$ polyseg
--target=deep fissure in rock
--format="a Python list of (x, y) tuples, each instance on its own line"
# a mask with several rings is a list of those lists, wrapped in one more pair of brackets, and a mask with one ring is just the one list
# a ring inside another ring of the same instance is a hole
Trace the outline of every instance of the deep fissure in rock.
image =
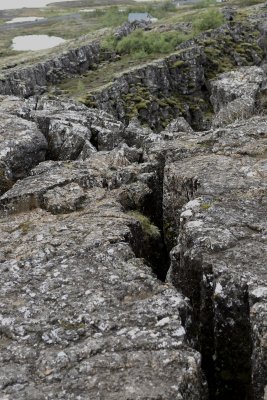
[[(146, 203), (142, 212), (146, 215), (159, 227), (161, 234), (162, 247), (156, 249), (163, 252), (162, 257), (158, 256), (152, 267), (159, 279), (164, 280), (171, 262), (176, 268), (176, 282), (173, 282), (178, 291), (184, 294), (191, 302), (193, 320), (191, 326), (187, 327), (187, 336), (189, 344), (197, 349), (202, 354), (202, 367), (208, 383), (210, 400), (250, 400), (254, 399), (251, 380), (252, 376), (251, 360), (252, 352), (249, 312), (249, 302), (247, 288), (245, 284), (241, 292), (235, 285), (231, 285), (231, 292), (227, 293), (225, 298), (221, 303), (216, 299), (215, 280), (213, 265), (204, 261), (201, 252), (193, 262), (183, 251), (171, 252), (171, 261), (167, 249), (171, 249), (169, 238), (164, 235), (163, 222), (163, 187), (165, 160), (162, 154), (158, 162), (157, 182), (153, 184), (153, 193)], [(197, 197), (200, 184), (196, 178), (184, 183), (184, 191), (186, 195), (180, 202), (189, 201)], [(155, 249), (148, 246), (147, 253), (151, 254)], [(154, 270), (160, 267), (160, 261), (164, 266), (163, 270)], [(215, 311), (215, 307), (220, 307), (220, 312)], [(178, 239), (180, 227), (176, 233)], [(228, 304), (232, 299), (234, 304)], [(165, 265), (161, 261), (165, 259)], [(233, 301), (238, 297), (237, 302)]]
[[(137, 256), (145, 258), (146, 262), (150, 265), (153, 271), (156, 275), (158, 279), (164, 282), (170, 266), (170, 260), (169, 255), (165, 241), (163, 230), (163, 206), (162, 208), (163, 194), (164, 161), (163, 158), (157, 167), (157, 171), (152, 182), (150, 182), (151, 194), (146, 199), (140, 209), (131, 209), (131, 211), (136, 211), (141, 213), (142, 241), (142, 245), (134, 249)], [(147, 227), (142, 222), (142, 214), (147, 218), (146, 224), (151, 222), (151, 227), (158, 229), (158, 233), (154, 234), (148, 231)], [(141, 163), (143, 160), (139, 159)]]
[(220, 307), (220, 312), (215, 314), (213, 300), (216, 295), (214, 285), (214, 280), (212, 268), (209, 264), (205, 265), (200, 255), (198, 260), (192, 260), (184, 254), (179, 254), (176, 259), (172, 255), (172, 263), (179, 263), (175, 287), (190, 299), (193, 312), (193, 318), (192, 331), (188, 332), (190, 343), (195, 343), (195, 347), (202, 354), (202, 367), (208, 382), (210, 400), (222, 400), (226, 399), (237, 400), (250, 400), (254, 398), (251, 387), (251, 356), (252, 350), (247, 292), (245, 288), (238, 302), (239, 306), (231, 305), (227, 303), (238, 295), (238, 291), (233, 288), (233, 292), (227, 294), (227, 298), (220, 304), (217, 299), (216, 307)]

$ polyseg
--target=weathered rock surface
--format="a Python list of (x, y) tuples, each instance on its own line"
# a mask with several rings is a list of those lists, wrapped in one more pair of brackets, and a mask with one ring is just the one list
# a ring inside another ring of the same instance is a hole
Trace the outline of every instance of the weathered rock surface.
[[(29, 211), (13, 215), (11, 225), (9, 213), (15, 209), (1, 208), (8, 215), (0, 220), (2, 287), (0, 298), (2, 313), (0, 320), (2, 336), (0, 340), (4, 350), (1, 354), (1, 387), (2, 397), (8, 399), (90, 399), (159, 399), (203, 399), (207, 398), (200, 365), (200, 354), (185, 345), (185, 327), (191, 324), (191, 311), (187, 301), (171, 286), (159, 282), (141, 257), (147, 256), (143, 241), (144, 229), (138, 220), (124, 213), (116, 199), (116, 187), (112, 192), (113, 174), (108, 178), (110, 162), (119, 169), (112, 173), (123, 178), (117, 181), (116, 186), (133, 180), (134, 171), (141, 169), (140, 179), (147, 177), (148, 166), (136, 164), (126, 166), (121, 164), (121, 157), (114, 153), (100, 153), (87, 162), (42, 162), (27, 179), (19, 182), (0, 199), (6, 206), (16, 199), (21, 211)], [(32, 202), (29, 210), (24, 204), (42, 196), (42, 203)], [(128, 158), (133, 157), (133, 152), (129, 150)], [(127, 153), (126, 148), (123, 156), (125, 161)]]
[(147, 21), (135, 21), (133, 22), (126, 22), (115, 31), (114, 36), (117, 40), (119, 40), (126, 36), (127, 36), (135, 30), (138, 29), (144, 29), (148, 28), (151, 24), (151, 22)]
[[(0, 303), (0, 397), (6, 400), (102, 399), (225, 400), (264, 400), (267, 384), (267, 328), (266, 215), (267, 210), (266, 183), (267, 115), (251, 117), (258, 103), (262, 105), (266, 88), (265, 68), (242, 69), (209, 81), (216, 67), (209, 52), (213, 45), (219, 58), (225, 54), (225, 43), (235, 43), (236, 47), (229, 57), (237, 65), (260, 61), (264, 54), (251, 44), (246, 58), (237, 49), (242, 37), (249, 41), (249, 29), (242, 33), (242, 25), (227, 27), (203, 34), (201, 39), (192, 40), (190, 50), (181, 46), (180, 53), (126, 74), (98, 94), (101, 107), (123, 120), (132, 119), (128, 127), (104, 111), (92, 110), (76, 102), (35, 96), (25, 101), (11, 96), (0, 98), (2, 165), (0, 203), (0, 256), (1, 276)], [(139, 108), (139, 117), (156, 129), (165, 127), (159, 134), (142, 126), (125, 104), (135, 104), (140, 93), (146, 98), (146, 110)], [(216, 113), (211, 131), (194, 131), (188, 122), (205, 127), (204, 114), (210, 112), (209, 87)], [(243, 109), (242, 120), (233, 113)], [(192, 105), (201, 101), (205, 102), (196, 109)], [(177, 104), (182, 98), (183, 104), (181, 110)], [(170, 267), (165, 280), (170, 253)], [(35, 91), (34, 81), (29, 93)], [(170, 115), (176, 119), (170, 123)]]
[[(180, 117), (157, 136), (149, 128), (143, 129), (136, 120), (126, 129), (110, 117), (106, 127), (120, 126), (115, 136), (120, 145), (108, 151), (94, 151), (82, 159), (70, 162), (71, 152), (67, 153), (65, 161), (46, 161), (33, 168), (27, 178), (20, 180), (0, 198), (1, 260), (3, 273), (2, 310), (2, 339), (7, 349), (3, 354), (2, 393), (9, 399), (58, 398), (93, 397), (154, 399), (160, 393), (164, 399), (180, 398), (191, 399), (206, 398), (204, 381), (200, 371), (202, 366), (208, 379), (210, 394), (222, 398), (242, 399), (248, 396), (261, 400), (266, 382), (266, 239), (266, 156), (267, 118), (260, 116), (207, 132), (194, 132), (185, 120)], [(47, 126), (49, 133), (57, 120), (60, 133), (64, 124), (80, 124), (77, 133), (88, 127), (88, 141), (96, 112), (72, 102), (61, 103), (41, 98), (37, 103), (6, 98), (4, 103), (9, 116), (13, 121), (36, 127), (35, 123), (20, 119), (17, 115), (37, 122), (42, 130)], [(171, 266), (167, 279), (189, 300), (157, 280), (150, 268), (164, 279), (164, 257), (159, 231), (139, 213), (150, 215), (163, 229), (166, 246), (171, 252)], [(149, 281), (149, 290), (140, 284), (140, 275)], [(110, 372), (110, 365), (114, 366), (114, 373), (109, 380), (103, 368)], [(202, 362), (198, 353), (187, 347), (186, 342), (202, 353)], [(131, 216), (122, 211), (127, 210), (140, 210)], [(165, 368), (164, 358), (171, 360), (170, 368)], [(63, 150), (59, 145), (58, 158)]]
[(31, 66), (17, 67), (8, 71), (1, 71), (0, 88), (0, 94), (9, 95), (11, 94), (19, 96), (26, 97), (43, 92), (48, 84), (60, 82), (60, 81), (68, 76), (85, 72), (95, 64), (99, 63), (101, 58), (100, 46), (98, 42), (94, 42), (84, 45), (78, 48), (69, 50), (56, 57), (43, 61)]
[[(97, 91), (89, 95), (87, 102), (113, 115), (120, 120), (128, 122), (129, 118), (137, 116), (142, 122), (146, 122), (153, 129), (158, 130), (162, 129), (163, 124), (177, 116), (182, 115), (182, 109), (188, 120), (197, 119), (201, 124), (201, 115), (190, 113), (189, 106), (178, 96), (194, 95), (202, 97), (201, 92), (201, 88), (205, 83), (203, 64), (205, 58), (203, 50), (197, 46), (193, 46), (189, 49), (182, 50), (165, 58), (133, 69), (124, 73), (108, 86)], [(205, 109), (205, 103), (199, 100), (199, 105)]]
[(43, 134), (39, 131), (34, 123), (26, 121), (21, 118), (15, 117), (12, 115), (0, 112), (0, 194), (3, 194), (13, 183), (17, 179), (25, 177), (34, 166), (45, 159), (45, 156), (47, 148), (47, 142)]
[(210, 99), (216, 114), (213, 120), (213, 126), (222, 126), (227, 125), (238, 120), (247, 119), (260, 110), (260, 105), (258, 105), (258, 98), (262, 88), (263, 84), (266, 79), (263, 69), (258, 67), (244, 67), (234, 71), (233, 71), (219, 75), (217, 79), (210, 82), (211, 88), (211, 95)]
[(194, 310), (195, 329), (194, 336), (199, 338), (199, 348), (203, 357), (203, 367), (215, 375), (209, 376), (211, 392), (218, 398), (224, 399), (226, 395), (233, 399), (251, 398), (262, 399), (267, 377), (266, 371), (266, 306), (265, 291), (267, 286), (266, 257), (267, 252), (266, 239), (266, 173), (267, 121), (266, 117), (258, 117), (206, 134), (198, 135), (183, 144), (181, 139), (176, 151), (167, 151), (163, 200), (164, 210), (165, 239), (172, 245), (177, 240), (176, 244), (171, 253), (171, 267), (168, 278), (182, 293), (190, 298)]
[(219, 75), (217, 79), (210, 82), (211, 88), (211, 101), (213, 105), (215, 113), (217, 112), (222, 108), (232, 101), (238, 98), (244, 97), (251, 98), (255, 100), (258, 93), (261, 85), (264, 79), (264, 73), (261, 67), (244, 67), (234, 71), (230, 71), (230, 72)]
[[(177, 52), (165, 58), (122, 73), (112, 83), (89, 94), (86, 103), (106, 111), (116, 116), (119, 120), (128, 122), (132, 117), (138, 117), (142, 122), (147, 124), (154, 130), (162, 130), (174, 117), (181, 116), (197, 129), (207, 129), (210, 125), (211, 105), (209, 99), (209, 81), (225, 68), (229, 71), (229, 67), (244, 66), (255, 64), (259, 65), (264, 58), (264, 52), (257, 42), (261, 30), (258, 23), (250, 21), (250, 24), (228, 24), (216, 30), (203, 33), (198, 37), (182, 44), (177, 48)], [(261, 11), (257, 16), (258, 20), (265, 21), (265, 13)], [(246, 57), (242, 47), (246, 41)], [(256, 72), (260, 80), (260, 72), (254, 67)], [(254, 31), (254, 38), (250, 32)]]

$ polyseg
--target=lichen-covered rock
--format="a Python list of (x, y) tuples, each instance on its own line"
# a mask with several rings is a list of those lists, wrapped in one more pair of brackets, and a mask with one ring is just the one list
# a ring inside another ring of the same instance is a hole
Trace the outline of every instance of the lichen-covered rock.
[(49, 150), (49, 158), (56, 160), (74, 160), (78, 158), (85, 159), (89, 157), (92, 153), (96, 152), (96, 148), (91, 144), (92, 135), (86, 116), (81, 113), (72, 112), (50, 115), (48, 116), (46, 112), (35, 112), (34, 118), (36, 121), (39, 128), (45, 136), (48, 142)]
[(211, 101), (213, 105), (215, 112), (218, 112), (221, 108), (225, 106), (232, 101), (243, 96), (248, 97), (255, 99), (259, 91), (261, 85), (264, 79), (264, 75), (263, 70), (259, 67), (243, 67), (236, 70), (221, 74), (214, 80), (210, 82), (211, 88)]
[(142, 147), (144, 146), (144, 144), (148, 138), (153, 132), (149, 127), (145, 127), (141, 125), (140, 121), (136, 118), (133, 118), (129, 123), (124, 132), (123, 137), (125, 141), (129, 146), (133, 146)]
[(255, 98), (243, 96), (234, 100), (229, 103), (224, 107), (220, 109), (213, 119), (212, 124), (213, 128), (226, 126), (236, 121), (244, 120), (250, 118), (255, 112)]
[(36, 123), (39, 129), (45, 137), (48, 143), (47, 158), (57, 160), (73, 160), (78, 159), (85, 160), (98, 150), (111, 150), (123, 141), (125, 127), (122, 123), (116, 120), (110, 115), (101, 110), (89, 109), (81, 103), (71, 100), (62, 101), (55, 97), (51, 100), (45, 96), (40, 98), (33, 97), (25, 101), (15, 97), (9, 96), (1, 96), (0, 111), (6, 112), (10, 115), (14, 115)]
[[(137, 67), (125, 72), (119, 76), (110, 84), (94, 92), (90, 93), (87, 100), (88, 104), (92, 103), (98, 108), (112, 114), (121, 121), (127, 122), (134, 117), (138, 117), (143, 122), (149, 125), (152, 129), (159, 130), (166, 126), (169, 121), (183, 113), (187, 116), (188, 120), (197, 120), (200, 125), (203, 121), (203, 116), (201, 110), (206, 108), (206, 104), (204, 100), (201, 91), (202, 86), (205, 86), (204, 67), (205, 56), (202, 48), (198, 46), (191, 46), (162, 59)], [(189, 95), (198, 96), (202, 99), (195, 107), (191, 108), (183, 101), (183, 96)]]
[[(0, 195), (0, 255), (1, 277), (0, 304), (0, 397), (6, 400), (62, 399), (153, 400), (204, 400), (208, 398), (206, 380), (209, 388), (209, 397), (221, 400), (264, 400), (267, 383), (267, 338), (266, 215), (267, 209), (266, 184), (267, 119), (265, 115), (250, 118), (258, 104), (263, 108), (266, 89), (265, 68), (253, 67), (222, 75), (209, 85), (208, 81), (224, 66), (259, 64), (264, 55), (256, 43), (261, 23), (252, 15), (250, 22), (255, 30), (251, 36), (251, 26), (234, 23), (206, 33), (181, 45), (175, 54), (124, 73), (110, 84), (86, 99), (87, 105), (98, 106), (102, 111), (90, 109), (75, 101), (36, 96), (23, 101), (14, 97), (0, 97), (0, 117), (3, 127), (0, 184), (4, 189)], [(90, 48), (71, 51), (48, 62), (6, 73), (0, 84), (0, 91), (28, 96), (44, 90), (40, 85), (59, 81), (63, 76), (87, 70), (100, 57), (96, 43), (96, 53), (89, 55)], [(212, 130), (203, 132), (192, 130), (210, 126), (211, 111), (209, 97), (210, 86), (216, 114)], [(155, 130), (165, 129), (157, 133), (139, 123), (135, 116)], [(249, 43), (246, 56), (240, 43), (245, 40)], [(261, 12), (261, 20), (267, 19), (265, 11)], [(125, 122), (131, 121), (127, 128), (116, 117)], [(234, 49), (229, 53), (229, 42)]]
[(31, 169), (39, 163), (44, 160), (47, 148), (47, 142), (43, 134), (38, 129), (34, 123), (26, 121), (13, 115), (0, 112), (0, 194), (2, 194), (12, 186), (13, 182), (20, 178), (27, 176)]
[(219, 75), (216, 79), (210, 82), (211, 90), (211, 95), (210, 99), (213, 105), (216, 114), (213, 120), (213, 126), (215, 127), (227, 125), (238, 120), (247, 119), (251, 117), (255, 113), (257, 105), (257, 98), (265, 78), (263, 69), (259, 67), (245, 67)]
[[(93, 170), (98, 177), (89, 185), (84, 185), (84, 179), (90, 179), (91, 173), (88, 168), (83, 180), (81, 167), (85, 168), (84, 163), (72, 162), (44, 163), (37, 167), (32, 176), (16, 184), (10, 193), (5, 196), (6, 202), (12, 201), (12, 193), (23, 201), (27, 193), (41, 192), (50, 178), (51, 186), (44, 195), (47, 209), (53, 212), (59, 210), (65, 214), (52, 214), (47, 211), (38, 209), (2, 218), (0, 222), (0, 253), (2, 289), (0, 293), (1, 310), (0, 323), (2, 335), (0, 339), (2, 345), (0, 383), (1, 397), (8, 399), (85, 399), (156, 399), (160, 397), (166, 400), (176, 398), (192, 400), (206, 399), (205, 388), (201, 371), (199, 354), (185, 345), (185, 325), (190, 324), (191, 311), (186, 300), (170, 286), (159, 282), (139, 255), (144, 257), (145, 253), (141, 223), (133, 217), (123, 213), (111, 190), (101, 186), (108, 171), (104, 161), (99, 162), (103, 167)], [(79, 211), (73, 211), (72, 205), (76, 208), (76, 200), (79, 204)], [(69, 205), (63, 210), (62, 205)]]
[(0, 89), (0, 93), (6, 95), (13, 95), (25, 97), (44, 92), (48, 84), (59, 82), (67, 76), (85, 72), (86, 71), (96, 64), (100, 62), (101, 56), (100, 46), (98, 42), (93, 42), (83, 45), (78, 48), (74, 48), (62, 53), (57, 56), (40, 62), (33, 65), (23, 66), (19, 66), (7, 71), (1, 71)]
[(127, 22), (122, 25), (118, 28), (116, 30), (114, 33), (114, 37), (118, 40), (121, 40), (123, 37), (127, 36), (137, 29), (147, 29), (151, 24), (151, 22), (147, 21), (136, 21), (132, 22)]
[(267, 287), (266, 266), (266, 214), (267, 210), (266, 193), (266, 148), (267, 117), (257, 117), (190, 139), (190, 150), (185, 153), (180, 143), (180, 154), (169, 151), (165, 171), (164, 198), (163, 196), (165, 229), (170, 229), (174, 237), (164, 236), (177, 246), (171, 252), (172, 264), (167, 278), (183, 293), (190, 298), (193, 307), (195, 325), (192, 333), (199, 341), (198, 345), (203, 357), (203, 366), (206, 370), (210, 386), (210, 391), (220, 399), (224, 399), (226, 395), (236, 399), (243, 399), (249, 396), (261, 400), (267, 380), (266, 369), (266, 309), (265, 286)]
[(47, 100), (39, 101), (35, 107), (33, 101), (28, 102), (30, 109), (30, 113), (24, 117), (34, 120), (47, 139), (49, 144), (49, 152), (50, 158), (59, 160), (76, 159), (86, 159), (97, 150), (111, 150), (121, 142), (124, 130), (124, 125), (113, 117), (103, 111), (90, 109), (77, 102), (67, 101), (61, 102), (56, 98), (53, 100)]

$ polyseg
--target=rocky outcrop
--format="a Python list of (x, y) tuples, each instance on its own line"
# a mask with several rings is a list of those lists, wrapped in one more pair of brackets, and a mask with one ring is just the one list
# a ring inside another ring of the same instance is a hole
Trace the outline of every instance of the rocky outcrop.
[[(0, 361), (0, 397), (6, 400), (27, 399), (124, 399), (245, 400), (264, 400), (267, 384), (266, 319), (267, 315), (266, 244), (266, 180), (267, 118), (264, 112), (265, 68), (244, 69), (210, 80), (209, 59), (207, 47), (194, 46), (164, 60), (123, 76), (106, 90), (118, 89), (117, 103), (123, 116), (124, 104), (120, 99), (130, 94), (133, 102), (138, 91), (145, 95), (159, 97), (159, 79), (165, 80), (165, 101), (173, 89), (188, 97), (189, 80), (185, 70), (182, 80), (179, 72), (183, 66), (177, 56), (184, 57), (183, 63), (191, 65), (192, 95), (196, 93), (205, 100), (210, 89), (219, 127), (206, 131), (194, 131), (188, 122), (193, 120), (184, 113), (177, 112), (173, 121), (157, 134), (134, 118), (127, 127), (105, 111), (90, 109), (76, 102), (36, 96), (27, 100), (11, 97), (1, 97), (2, 142), (1, 149), (3, 169), (0, 202), (0, 262), (1, 268)], [(247, 99), (251, 100), (249, 112), (229, 124), (220, 113), (237, 107)], [(259, 103), (263, 114), (250, 117)], [(183, 106), (188, 112), (192, 106), (189, 102)], [(109, 107), (108, 95), (103, 106)], [(209, 33), (203, 36), (207, 41)]]
[(216, 114), (213, 120), (213, 126), (222, 126), (227, 125), (237, 120), (247, 119), (260, 110), (260, 106), (258, 98), (266, 79), (262, 68), (258, 67), (244, 67), (234, 71), (233, 71), (219, 75), (216, 79), (210, 82), (211, 90), (211, 95), (210, 99)]
[(15, 116), (0, 112), (0, 194), (3, 194), (18, 179), (27, 176), (32, 168), (45, 159), (47, 147), (47, 142), (43, 134), (38, 129), (35, 124)]
[[(18, 182), (1, 197), (0, 239), (1, 245), (0, 257), (2, 286), (0, 297), (2, 313), (0, 317), (1, 366), (0, 385), (1, 397), (8, 399), (71, 399), (75, 398), (114, 399), (156, 399), (160, 396), (165, 399), (182, 398), (198, 400), (207, 398), (206, 387), (201, 368), (201, 355), (187, 345), (186, 330), (191, 324), (191, 309), (187, 300), (170, 285), (160, 282), (150, 268), (155, 269), (155, 248), (160, 248), (161, 237), (158, 228), (139, 212), (127, 214), (118, 201), (127, 199), (126, 195), (131, 192), (137, 204), (142, 207), (144, 195), (150, 202), (153, 186), (157, 180), (157, 170), (154, 163), (140, 162), (141, 151), (124, 145), (111, 151), (93, 153), (85, 161), (45, 161), (32, 170), (30, 176)], [(141, 187), (143, 195), (139, 197)]]
[[(264, 57), (264, 51), (258, 46), (258, 40), (261, 34), (258, 24), (250, 22), (249, 24), (230, 23), (216, 30), (207, 32), (194, 39), (188, 41), (179, 46), (176, 53), (163, 59), (142, 66), (123, 73), (107, 86), (92, 92), (88, 95), (85, 104), (102, 109), (114, 115), (120, 120), (126, 122), (133, 117), (138, 117), (142, 122), (147, 124), (154, 130), (162, 130), (174, 117), (183, 116), (195, 129), (206, 129), (210, 126), (212, 110), (209, 98), (210, 85), (209, 81), (223, 71), (228, 71), (238, 66), (256, 64), (260, 64)], [(243, 48), (245, 41), (247, 49)], [(213, 91), (217, 90), (213, 84)], [(264, 19), (264, 13), (260, 16)]]
[[(190, 122), (202, 124), (201, 113), (201, 108), (207, 112), (208, 108), (203, 99), (201, 88), (205, 85), (205, 81), (203, 65), (205, 57), (202, 49), (197, 47), (191, 47), (190, 49), (182, 50), (164, 59), (159, 60), (125, 72), (112, 83), (105, 88), (101, 88), (87, 97), (85, 104), (89, 106), (94, 106), (114, 115), (120, 120), (126, 122), (133, 117), (137, 116), (143, 123), (147, 123), (153, 130), (159, 130), (176, 116), (185, 115)], [(198, 98), (199, 106), (187, 104), (186, 98), (190, 96)]]
[(38, 63), (34, 65), (21, 67), (1, 72), (0, 81), (0, 93), (6, 95), (13, 95), (25, 97), (44, 92), (49, 84), (54, 84), (59, 82), (63, 79), (70, 75), (79, 74), (83, 73), (101, 61), (101, 54), (99, 42), (93, 42), (74, 49), (68, 50), (58, 56)]
[[(3, 271), (2, 309), (1, 330), (7, 351), (2, 354), (2, 394), (8, 398), (51, 398), (57, 394), (58, 398), (71, 398), (75, 392), (84, 399), (103, 395), (118, 398), (157, 398), (159, 392), (167, 400), (175, 396), (188, 399), (207, 399), (202, 369), (208, 381), (210, 397), (238, 399), (250, 398), (262, 400), (266, 377), (266, 293), (265, 258), (266, 192), (265, 165), (267, 120), (264, 115), (206, 132), (194, 132), (183, 118), (178, 118), (158, 135), (134, 121), (126, 128), (107, 115), (74, 102), (62, 102), (45, 98), (23, 101), (13, 98), (2, 99), (4, 114), (17, 124), (21, 122), (35, 128), (43, 140), (48, 139), (48, 154), (64, 130), (65, 141), (75, 143), (74, 126), (80, 134), (87, 128), (88, 142), (94, 150), (81, 158), (81, 153), (64, 152), (67, 148), (59, 144), (55, 158), (65, 154), (63, 161), (52, 160), (43, 162), (30, 171), (30, 176), (19, 181), (0, 198), (1, 260)], [(105, 151), (97, 151), (90, 132), (100, 121), (116, 135), (116, 142), (107, 141)], [(159, 283), (153, 272), (164, 281), (167, 267), (166, 248), (170, 251), (171, 265), (167, 277), (169, 284)], [(105, 372), (110, 370), (112, 364), (114, 373), (108, 377)], [(38, 350), (27, 353), (27, 347)], [(44, 134), (38, 132), (37, 123)]]
[[(267, 122), (266, 117), (257, 117), (202, 136), (181, 137), (167, 152), (163, 193), (165, 237), (171, 247), (177, 242), (171, 253), (171, 267), (168, 278), (184, 295), (190, 298), (194, 311), (195, 329), (194, 336), (198, 337), (200, 350), (203, 357), (203, 365), (209, 377), (211, 393), (217, 398), (243, 399), (248, 398), (263, 399), (263, 392), (267, 374), (261, 375), (266, 362), (265, 317), (266, 255), (265, 231), (266, 227), (266, 203), (265, 199), (266, 185), (266, 136)], [(260, 295), (255, 298), (255, 292)]]
[(146, 29), (150, 27), (151, 23), (150, 21), (136, 21), (132, 22), (127, 22), (125, 23), (117, 29), (116, 30), (114, 33), (114, 37), (118, 40), (122, 39), (123, 37), (127, 36), (137, 29)]
[[(82, 399), (94, 398), (119, 399), (156, 399), (160, 395), (166, 399), (183, 397), (197, 400), (202, 398), (202, 382), (199, 354), (185, 346), (180, 314), (186, 315), (188, 307), (183, 298), (173, 289), (158, 282), (142, 259), (136, 258), (131, 247), (140, 246), (137, 237), (141, 238), (140, 225), (132, 218), (122, 213), (118, 204), (102, 189), (94, 189), (85, 194), (88, 204), (82, 211), (59, 216), (40, 210), (33, 211), (29, 214), (20, 214), (13, 219), (11, 233), (8, 219), (1, 219), (1, 241), (2, 281), (5, 287), (1, 292), (1, 302), (4, 312), (1, 316), (1, 342), (5, 344), (1, 353), (1, 392), (4, 399), (47, 399), (51, 398), (70, 399), (78, 396)], [(13, 242), (16, 236), (17, 250), (11, 252), (7, 242)], [(24, 247), (20, 245), (23, 238)]]
[(38, 110), (31, 113), (31, 116), (48, 141), (49, 147), (49, 158), (57, 160), (79, 159), (85, 159), (97, 150), (111, 150), (121, 142), (124, 130), (124, 125), (103, 111), (88, 110), (80, 111), (75, 110), (66, 112), (66, 110), (59, 112), (48, 110)]
[[(108, 85), (88, 94), (85, 100), (85, 104), (105, 111), (113, 115), (122, 122), (128, 123), (131, 118), (137, 117), (153, 129), (158, 131), (164, 129), (173, 118), (181, 116), (197, 129), (206, 129), (210, 126), (212, 109), (209, 99), (209, 80), (221, 72), (230, 70), (237, 66), (256, 64), (260, 64), (264, 56), (265, 47), (257, 45), (264, 41), (260, 21), (264, 21), (265, 15), (262, 11), (257, 15), (257, 21), (251, 20), (246, 24), (232, 22), (216, 30), (207, 32), (194, 39), (188, 41), (179, 46), (176, 53), (165, 58), (125, 72)], [(101, 61), (114, 59), (115, 54), (101, 50), (99, 42), (93, 42), (79, 48), (68, 51), (55, 58), (30, 66), (11, 69), (10, 71), (2, 71), (0, 82), (0, 94), (13, 94), (26, 97), (46, 91), (47, 85), (59, 83), (64, 78), (83, 73), (91, 68), (95, 68)], [(119, 37), (129, 34), (136, 26), (126, 24), (118, 33)]]

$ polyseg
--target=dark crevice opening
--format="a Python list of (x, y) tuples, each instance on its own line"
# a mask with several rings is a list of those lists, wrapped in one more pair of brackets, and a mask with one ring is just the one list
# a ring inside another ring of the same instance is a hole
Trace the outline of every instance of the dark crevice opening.
[(95, 147), (98, 152), (99, 150), (98, 135), (98, 133), (92, 133), (92, 136), (90, 140), (91, 144)]
[(142, 236), (138, 246), (133, 246), (133, 248), (137, 257), (141, 257), (145, 259), (147, 263), (160, 281), (165, 282), (167, 273), (170, 266), (170, 259), (168, 250), (165, 242), (163, 230), (163, 176), (165, 163), (163, 158), (160, 162), (155, 175), (155, 179), (149, 184), (151, 191), (150, 195), (147, 196), (141, 207), (131, 208), (129, 211), (137, 212), (147, 218), (147, 222), (157, 229), (158, 234), (156, 235), (147, 234), (147, 229), (142, 228)]
[(182, 251), (177, 258), (172, 257), (172, 262), (177, 264), (175, 280), (175, 288), (190, 299), (192, 310), (192, 323), (186, 331), (189, 344), (199, 351), (202, 357), (202, 368), (208, 384), (209, 400), (251, 400), (255, 399), (252, 389), (252, 367), (251, 363), (252, 353), (252, 340), (249, 313), (249, 302), (247, 288), (229, 282), (230, 292), (226, 293), (226, 297), (216, 296), (213, 266), (203, 263), (202, 257), (193, 260)]

